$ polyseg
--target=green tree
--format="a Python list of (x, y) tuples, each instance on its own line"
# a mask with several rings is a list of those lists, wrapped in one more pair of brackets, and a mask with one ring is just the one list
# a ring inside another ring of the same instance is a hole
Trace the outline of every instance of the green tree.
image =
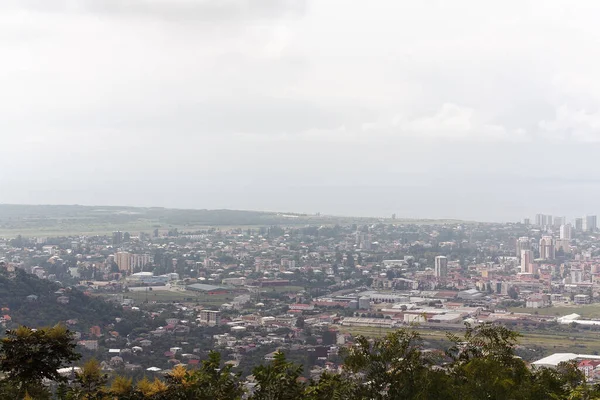
[(239, 379), (239, 375), (233, 373), (231, 365), (221, 366), (221, 355), (217, 352), (210, 352), (208, 359), (203, 361), (201, 367), (195, 371), (189, 371), (185, 368), (181, 366), (175, 367), (171, 373), (167, 375), (166, 380), (169, 385), (169, 389), (166, 398), (176, 400), (233, 400), (240, 399), (243, 393), (243, 389)]
[(23, 396), (27, 391), (31, 396), (35, 392), (39, 397), (46, 391), (42, 384), (45, 379), (56, 382), (63, 382), (67, 379), (58, 372), (58, 370), (69, 365), (80, 358), (79, 354), (74, 351), (76, 346), (73, 340), (73, 334), (60, 324), (50, 328), (43, 328), (35, 330), (24, 326), (8, 331), (0, 343), (0, 369), (6, 376), (5, 383), (18, 389), (19, 395)]
[(318, 381), (311, 381), (309, 386), (306, 387), (303, 399), (308, 400), (336, 400), (349, 399), (356, 396), (357, 389), (355, 383), (345, 375), (329, 373), (325, 372), (319, 377)]
[(453, 399), (449, 386), (445, 384), (448, 380), (444, 373), (430, 368), (433, 358), (424, 357), (421, 348), (422, 342), (418, 333), (402, 329), (387, 335), (383, 338), (370, 340), (362, 336), (357, 337), (355, 345), (349, 349), (343, 363), (348, 371), (356, 375), (357, 397), (363, 399)]
[(285, 356), (282, 352), (277, 352), (272, 363), (254, 368), (253, 374), (258, 386), (251, 398), (253, 400), (294, 400), (302, 398), (304, 391), (304, 385), (298, 381), (302, 373), (302, 366), (287, 362)]
[(132, 383), (133, 379), (121, 376), (117, 376), (113, 381), (109, 390), (110, 395), (119, 400), (135, 400), (139, 398), (139, 395), (136, 391)]
[(108, 398), (105, 386), (108, 380), (108, 376), (102, 373), (98, 360), (92, 359), (85, 363), (81, 371), (76, 374), (75, 381), (69, 385), (66, 397), (67, 400), (103, 400)]

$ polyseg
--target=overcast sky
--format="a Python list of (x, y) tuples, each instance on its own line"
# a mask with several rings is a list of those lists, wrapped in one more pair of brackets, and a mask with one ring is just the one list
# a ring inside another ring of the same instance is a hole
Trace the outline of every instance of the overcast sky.
[(598, 1), (368, 0), (2, 0), (0, 6), (0, 203), (124, 205), (271, 210), (371, 216), (444, 217), (492, 221), (518, 220), (539, 212), (570, 217), (600, 212), (600, 30)]

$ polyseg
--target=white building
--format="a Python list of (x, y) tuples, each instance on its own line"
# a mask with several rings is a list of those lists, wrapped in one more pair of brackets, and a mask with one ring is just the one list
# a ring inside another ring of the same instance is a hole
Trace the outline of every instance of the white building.
[(574, 300), (575, 304), (589, 304), (590, 302), (590, 296), (588, 295), (583, 294), (579, 294), (574, 296)]
[(597, 230), (597, 218), (594, 214), (590, 216), (585, 216), (582, 220), (583, 224), (582, 225), (582, 230), (585, 231), (589, 232), (593, 232)]
[(199, 317), (195, 320), (201, 324), (205, 325), (212, 326), (220, 325), (221, 318), (221, 314), (220, 311), (206, 310), (202, 310), (198, 316)]
[(448, 268), (447, 269), (448, 262), (447, 257), (443, 256), (436, 256), (435, 259), (434, 269), (435, 277), (438, 278), (444, 278), (447, 276)]
[(521, 255), (521, 273), (532, 273), (533, 268), (534, 254), (532, 250), (522, 250)]
[(130, 263), (130, 267), (132, 271), (136, 269), (142, 270), (144, 266), (153, 262), (153, 258), (151, 255), (147, 254), (132, 254), (131, 257)]
[(576, 284), (583, 282), (583, 273), (582, 269), (578, 268), (571, 268), (571, 283)]
[(571, 353), (556, 353), (549, 356), (536, 361), (531, 364), (534, 367), (542, 367), (553, 368), (557, 367), (560, 363), (567, 362), (575, 360), (590, 359), (600, 359), (600, 356), (596, 355), (583, 355)]
[(569, 240), (572, 238), (572, 228), (571, 224), (565, 224), (560, 226), (560, 239), (564, 239)]

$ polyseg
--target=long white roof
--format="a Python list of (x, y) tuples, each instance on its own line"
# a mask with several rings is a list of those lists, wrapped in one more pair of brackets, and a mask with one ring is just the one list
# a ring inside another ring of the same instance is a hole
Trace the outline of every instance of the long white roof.
[(532, 365), (542, 367), (557, 367), (560, 363), (578, 359), (600, 359), (600, 355), (592, 355), (569, 353), (555, 353), (532, 363)]

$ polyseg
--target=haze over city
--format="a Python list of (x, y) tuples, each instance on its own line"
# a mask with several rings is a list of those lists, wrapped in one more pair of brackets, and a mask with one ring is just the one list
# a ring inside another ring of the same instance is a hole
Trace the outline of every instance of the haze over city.
[(517, 221), (540, 212), (572, 218), (599, 213), (600, 171), (596, 166), (600, 137), (600, 83), (596, 77), (600, 64), (598, 2), (536, 1), (379, 1), (372, 4), (336, 0), (226, 1), (159, 0), (9, 1), (0, 3), (1, 88), (0, 203), (125, 205), (289, 211), (343, 215), (448, 218), (490, 221)]

